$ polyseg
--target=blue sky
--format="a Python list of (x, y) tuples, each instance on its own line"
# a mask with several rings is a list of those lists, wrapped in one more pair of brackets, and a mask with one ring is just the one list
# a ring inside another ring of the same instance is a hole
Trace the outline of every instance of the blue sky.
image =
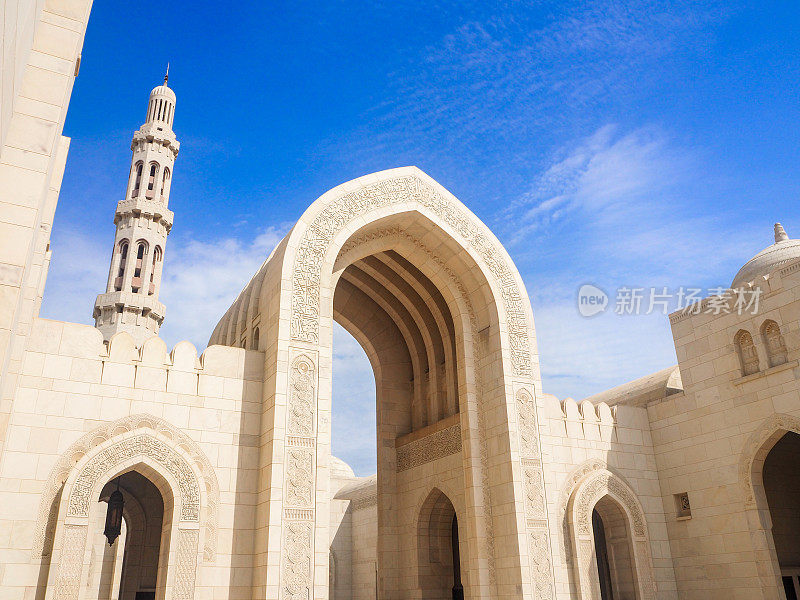
[[(675, 354), (665, 315), (580, 317), (575, 307), (578, 286), (591, 282), (612, 294), (621, 286), (713, 287), (728, 285), (741, 264), (771, 241), (772, 222), (781, 220), (792, 238), (800, 236), (800, 126), (799, 6), (792, 2), (655, 2), (603, 3), (371, 2), (279, 3), (157, 2), (146, 0), (129, 5), (95, 2), (64, 133), (73, 140), (52, 237), (53, 258), (42, 313), (43, 317), (90, 323), (94, 297), (105, 284), (114, 231), (113, 211), (124, 190), (130, 162), (130, 138), (144, 118), (149, 90), (160, 82), (167, 61), (171, 62), (170, 83), (178, 97), (174, 127), (181, 143), (169, 205), (177, 216), (167, 247), (162, 295), (169, 312), (161, 335), (171, 344), (187, 338), (202, 350), (214, 324), (283, 234), (311, 202), (331, 187), (366, 173), (402, 165), (416, 164), (455, 194), (500, 237), (523, 275), (533, 303), (546, 393), (580, 398), (675, 363)], [(374, 382), (364, 354), (348, 334), (336, 330), (334, 378), (334, 451), (363, 475), (375, 469)]]

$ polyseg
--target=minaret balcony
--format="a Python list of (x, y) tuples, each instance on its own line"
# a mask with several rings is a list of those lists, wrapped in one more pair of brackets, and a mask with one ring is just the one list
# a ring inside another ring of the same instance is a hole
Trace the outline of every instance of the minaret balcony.
[(163, 202), (142, 198), (131, 198), (119, 202), (117, 206), (116, 221), (127, 214), (139, 213), (140, 214), (153, 215), (154, 220), (163, 222), (168, 229), (170, 229), (174, 219), (174, 213), (164, 206)]
[(164, 318), (166, 311), (165, 305), (158, 301), (152, 295), (122, 291), (118, 292), (114, 291), (98, 295), (95, 304), (95, 311), (102, 311), (105, 307), (116, 310), (118, 306), (124, 306), (126, 310), (131, 309), (138, 311), (148, 311), (159, 322)]

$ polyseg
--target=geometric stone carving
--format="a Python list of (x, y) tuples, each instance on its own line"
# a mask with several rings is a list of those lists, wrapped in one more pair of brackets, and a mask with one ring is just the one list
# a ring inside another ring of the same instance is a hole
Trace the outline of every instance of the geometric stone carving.
[(175, 579), (172, 597), (175, 600), (194, 600), (199, 534), (198, 529), (178, 529), (177, 552), (175, 558)]
[(286, 481), (286, 496), (284, 502), (286, 507), (313, 508), (313, 463), (314, 455), (313, 450), (302, 448), (289, 448), (288, 453)]
[(315, 378), (314, 362), (308, 357), (301, 355), (294, 360), (291, 368), (289, 410), (289, 419), (287, 429), (289, 435), (298, 436), (314, 436), (314, 422), (315, 400), (314, 396)]
[(529, 532), (529, 548), (531, 552), (532, 573), (536, 592), (535, 598), (545, 600), (549, 600), (554, 598), (554, 587), (552, 579), (552, 573), (550, 557), (550, 549), (548, 536), (546, 528), (542, 528)]
[(452, 426), (436, 432), (398, 447), (397, 448), (397, 472), (401, 472), (449, 455), (461, 452), (462, 447), (461, 430), (461, 425), (457, 423)]
[(536, 410), (536, 405), (531, 394), (526, 389), (519, 389), (516, 394), (516, 402), (520, 439), (520, 455), (524, 457), (533, 457), (539, 455), (539, 449)]
[(317, 373), (314, 359), (302, 352), (291, 361), (289, 377), (289, 394), (287, 406), (287, 427), (285, 472), (283, 542), (282, 546), (280, 595), (283, 600), (311, 600), (313, 587), (314, 531), (316, 476), (315, 461), (316, 443), (315, 432)]
[(313, 576), (313, 526), (312, 522), (287, 521), (284, 526), (283, 563), (281, 589), (281, 597), (285, 600), (311, 600)]
[(58, 567), (58, 576), (54, 596), (55, 600), (78, 600), (80, 589), (80, 583), (83, 565), (84, 551), (88, 529), (88, 525), (65, 525), (62, 543), (62, 559)]
[(97, 501), (91, 496), (99, 480), (106, 477), (116, 469), (117, 465), (139, 457), (147, 457), (163, 467), (177, 480), (180, 492), (181, 508), (180, 520), (185, 521), (199, 521), (200, 495), (197, 479), (186, 461), (163, 442), (147, 433), (142, 433), (125, 439), (104, 449), (90, 460), (80, 472), (72, 488), (68, 504), (67, 517), (88, 517), (91, 504)]

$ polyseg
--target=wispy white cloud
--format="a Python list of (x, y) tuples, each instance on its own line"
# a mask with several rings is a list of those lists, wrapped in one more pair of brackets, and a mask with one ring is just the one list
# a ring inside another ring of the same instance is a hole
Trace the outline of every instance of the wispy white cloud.
[(232, 237), (208, 241), (192, 238), (181, 244), (168, 246), (164, 267), (161, 299), (167, 306), (167, 316), (161, 334), (170, 344), (187, 338), (200, 348), (204, 348), (215, 325), (240, 292), (288, 230), (288, 225), (266, 227), (253, 240), (245, 241)]
[[(216, 323), (287, 231), (289, 226), (268, 226), (248, 241), (230, 237), (204, 240), (190, 237), (169, 240), (166, 251), (160, 299), (167, 307), (167, 316), (159, 334), (171, 346), (182, 340), (189, 340), (202, 352)], [(91, 316), (95, 296), (105, 290), (110, 258), (111, 239), (107, 233), (100, 236), (80, 229), (63, 227), (55, 231), (52, 244), (53, 258), (42, 308), (43, 317), (82, 323), (93, 323)]]
[[(676, 362), (667, 316), (658, 314), (619, 317), (613, 314), (615, 292), (620, 287), (666, 288), (725, 286), (739, 267), (763, 243), (755, 241), (749, 251), (746, 238), (759, 239), (759, 233), (742, 224), (737, 214), (720, 209), (713, 217), (695, 209), (705, 193), (702, 184), (705, 159), (702, 150), (683, 146), (661, 128), (649, 127), (625, 131), (617, 125), (605, 125), (590, 135), (560, 148), (527, 190), (496, 220), (521, 264), (533, 300), (545, 388), (560, 396), (582, 397)], [(579, 286), (591, 282), (612, 295), (609, 313), (586, 320), (578, 313), (576, 299)]]

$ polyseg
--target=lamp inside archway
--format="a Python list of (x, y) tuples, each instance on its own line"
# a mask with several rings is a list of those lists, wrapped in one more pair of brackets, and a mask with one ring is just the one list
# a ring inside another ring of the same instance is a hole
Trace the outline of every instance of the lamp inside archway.
[(119, 488), (119, 476), (117, 479), (117, 489), (109, 496), (105, 525), (104, 534), (108, 541), (109, 545), (112, 545), (120, 534), (123, 516), (124, 498)]

